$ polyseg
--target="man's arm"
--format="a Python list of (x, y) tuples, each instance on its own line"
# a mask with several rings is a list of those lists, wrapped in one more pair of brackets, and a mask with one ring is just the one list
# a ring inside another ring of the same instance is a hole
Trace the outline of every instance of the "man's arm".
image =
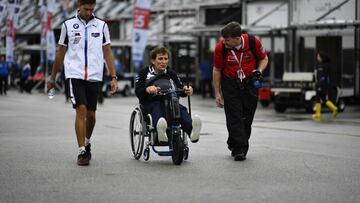
[(50, 77), (50, 81), (48, 81), (47, 85), (47, 89), (49, 90), (55, 87), (55, 79), (56, 75), (59, 71), (63, 63), (64, 57), (66, 53), (67, 49), (67, 46), (59, 45), (58, 50), (56, 54), (55, 60), (52, 68), (52, 72)]
[(214, 66), (213, 69), (213, 84), (215, 96), (216, 105), (221, 108), (223, 107), (223, 104), (220, 91), (221, 91), (221, 69), (219, 69)]
[(259, 60), (258, 65), (258, 69), (261, 73), (265, 73), (264, 72), (267, 67), (268, 62), (268, 58), (267, 55), (264, 59), (260, 60)]
[(110, 44), (106, 44), (108, 45), (103, 46), (103, 51), (105, 60), (111, 76), (116, 76), (115, 66), (113, 54), (112, 53)]
[(105, 60), (111, 76), (112, 77), (111, 84), (111, 94), (115, 93), (117, 89), (117, 80), (115, 68), (114, 58), (112, 53), (110, 44), (106, 44), (108, 45), (103, 46), (103, 51)]
[(255, 37), (255, 49), (257, 57), (257, 58), (261, 60), (258, 60), (258, 66), (257, 69), (262, 73), (264, 73), (265, 69), (267, 68), (268, 60), (267, 54), (264, 47), (263, 46), (259, 39)]
[(53, 66), (51, 75), (50, 80), (55, 80), (56, 75), (59, 71), (63, 63), (64, 57), (66, 53), (67, 49), (67, 47), (62, 45), (59, 45), (59, 46), (55, 59)]

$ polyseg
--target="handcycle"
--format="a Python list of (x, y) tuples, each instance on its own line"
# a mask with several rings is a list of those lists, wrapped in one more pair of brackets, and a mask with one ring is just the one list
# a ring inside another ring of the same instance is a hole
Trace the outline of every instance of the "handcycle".
[[(186, 133), (182, 130), (180, 122), (181, 117), (180, 112), (179, 95), (184, 92), (183, 88), (178, 90), (160, 90), (156, 96), (160, 98), (163, 103), (165, 116), (168, 126), (167, 130), (168, 142), (158, 142), (157, 137), (157, 132), (153, 125), (151, 114), (145, 114), (145, 109), (141, 104), (134, 109), (131, 114), (130, 121), (129, 132), (132, 152), (135, 159), (139, 160), (142, 155), (145, 161), (148, 161), (150, 157), (150, 148), (160, 156), (171, 156), (172, 160), (175, 165), (180, 165), (183, 160), (187, 160), (189, 153), (188, 140)], [(168, 150), (158, 150), (162, 147), (168, 147)]]

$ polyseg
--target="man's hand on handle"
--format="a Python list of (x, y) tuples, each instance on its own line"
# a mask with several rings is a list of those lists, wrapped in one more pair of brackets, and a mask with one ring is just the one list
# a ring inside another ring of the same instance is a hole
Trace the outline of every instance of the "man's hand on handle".
[(186, 95), (188, 96), (192, 96), (193, 92), (193, 90), (192, 86), (184, 86), (184, 90)]
[(148, 86), (146, 89), (146, 91), (147, 93), (153, 95), (151, 94), (156, 94), (160, 91), (160, 87), (157, 87), (153, 85), (152, 86)]

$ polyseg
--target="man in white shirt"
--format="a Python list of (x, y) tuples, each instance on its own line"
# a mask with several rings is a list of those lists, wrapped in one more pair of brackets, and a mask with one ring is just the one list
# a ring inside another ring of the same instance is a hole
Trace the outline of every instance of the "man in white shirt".
[(56, 74), (60, 69), (61, 65), (64, 63), (66, 81), (70, 87), (70, 98), (76, 113), (75, 128), (79, 150), (77, 165), (88, 165), (91, 158), (90, 139), (95, 123), (95, 114), (99, 89), (101, 85), (104, 63), (104, 58), (112, 77), (111, 86), (111, 92), (114, 93), (117, 88), (117, 79), (114, 64), (114, 58), (111, 50), (109, 30), (107, 25), (104, 21), (97, 18), (93, 14), (96, 3), (96, 0), (78, 0), (78, 10), (75, 16), (65, 21), (62, 25), (59, 43), (59, 48), (54, 62), (53, 69), (50, 80), (47, 85), (49, 90), (55, 87), (55, 80)]

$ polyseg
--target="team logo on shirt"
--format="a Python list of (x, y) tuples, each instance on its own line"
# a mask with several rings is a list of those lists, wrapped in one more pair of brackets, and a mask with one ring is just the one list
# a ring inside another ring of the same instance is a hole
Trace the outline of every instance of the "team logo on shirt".
[(79, 27), (79, 26), (76, 22), (73, 26), (74, 29), (78, 29)]
[(81, 38), (81, 36), (76, 36), (74, 39), (73, 44), (78, 44), (80, 42)]
[(73, 44), (79, 44), (81, 37), (75, 37)]
[(237, 59), (232, 55), (228, 55), (226, 59), (228, 62), (233, 62), (231, 63), (236, 62), (237, 62)]
[(91, 33), (91, 36), (96, 38), (97, 37), (101, 36), (100, 35), (100, 33)]
[(74, 44), (78, 44), (80, 42), (81, 38), (81, 34), (78, 32), (77, 31), (74, 35), (75, 37), (73, 43)]
[(244, 55), (243, 58), (246, 59), (251, 58), (251, 55)]

